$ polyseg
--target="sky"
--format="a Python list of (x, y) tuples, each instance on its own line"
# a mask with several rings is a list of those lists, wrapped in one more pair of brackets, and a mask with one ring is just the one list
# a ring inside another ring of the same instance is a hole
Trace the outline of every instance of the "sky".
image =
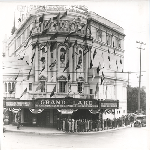
[(48, 4), (51, 5), (55, 4), (68, 5), (86, 5), (89, 10), (94, 12), (103, 17), (115, 23), (124, 28), (125, 37), (124, 44), (124, 51), (125, 49), (124, 58), (124, 71), (127, 72), (137, 72), (135, 73), (131, 73), (129, 76), (129, 82), (131, 86), (136, 87), (138, 86), (140, 65), (140, 51), (137, 47), (141, 45), (136, 43), (136, 41), (140, 41), (147, 44), (142, 47), (146, 49), (142, 51), (142, 55), (141, 59), (142, 63), (141, 66), (142, 73), (141, 82), (141, 86), (145, 86), (147, 85), (148, 77), (147, 70), (148, 72), (149, 62), (149, 7), (149, 1), (147, 0), (113, 0), (109, 1), (107, 0), (83, 1), (85, 0), (79, 1), (77, 0), (73, 2), (69, 1), (59, 1), (39, 2), (41, 1), (23, 2), (19, 3), (14, 1), (8, 3), (7, 1), (3, 2), (0, 1), (0, 16), (1, 20), (0, 29), (1, 29), (0, 33), (0, 50), (2, 51), (3, 45), (2, 47), (2, 42), (6, 35), (7, 35), (8, 38), (11, 34), (11, 30), (13, 26), (14, 22), (14, 11), (15, 13), (16, 26), (17, 26), (19, 15), (19, 13), (17, 9), (17, 5), (44, 5)]

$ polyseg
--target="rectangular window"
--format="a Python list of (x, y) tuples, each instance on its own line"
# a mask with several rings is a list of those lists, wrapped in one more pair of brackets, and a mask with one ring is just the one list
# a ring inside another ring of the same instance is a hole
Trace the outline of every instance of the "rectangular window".
[(32, 83), (29, 83), (29, 91), (32, 91)]
[(7, 83), (5, 83), (5, 92), (7, 92)]
[(8, 93), (11, 89), (11, 83), (9, 81), (8, 86)]
[(45, 92), (45, 81), (40, 81), (42, 86), (41, 88), (41, 92)]
[(78, 82), (78, 92), (81, 93), (82, 93), (82, 82)]
[(21, 44), (21, 37), (20, 35), (17, 39), (17, 49)]
[(53, 53), (51, 51), (51, 58), (53, 58)]
[(30, 31), (30, 24), (27, 28), (27, 39), (29, 37)]
[(65, 93), (66, 91), (66, 82), (65, 81), (61, 81), (60, 83), (59, 81), (59, 92)]
[(93, 89), (90, 89), (90, 94), (93, 94)]

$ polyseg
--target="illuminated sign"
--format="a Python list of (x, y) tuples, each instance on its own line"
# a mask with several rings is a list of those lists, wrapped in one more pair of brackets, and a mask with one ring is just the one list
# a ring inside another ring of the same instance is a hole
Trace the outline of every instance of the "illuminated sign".
[(6, 99), (5, 106), (8, 107), (19, 108), (23, 107), (23, 108), (27, 107), (28, 108), (33, 107), (33, 102), (31, 101), (26, 101), (18, 100), (12, 101), (14, 100), (7, 101)]
[(71, 109), (63, 109), (58, 111), (62, 113), (60, 114), (72, 114), (73, 112), (73, 110)]
[(96, 100), (90, 100), (76, 99), (70, 98), (72, 99), (59, 98), (61, 99), (57, 98), (59, 99), (37, 99), (35, 102), (35, 108), (98, 108), (98, 101)]
[(115, 109), (119, 108), (119, 101), (107, 101), (103, 100), (105, 101), (99, 101), (99, 107), (100, 109), (104, 109), (107, 108), (105, 109), (111, 108), (109, 109), (113, 108), (113, 109), (117, 108)]

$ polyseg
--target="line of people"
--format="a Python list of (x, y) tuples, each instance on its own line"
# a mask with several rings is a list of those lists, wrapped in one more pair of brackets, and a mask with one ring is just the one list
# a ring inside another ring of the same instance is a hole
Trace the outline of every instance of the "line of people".
[(57, 130), (61, 130), (65, 132), (85, 132), (96, 131), (105, 130), (110, 128), (114, 128), (130, 125), (130, 123), (132, 127), (132, 124), (133, 120), (131, 120), (129, 116), (123, 116), (121, 117), (112, 119), (114, 120), (108, 119), (109, 118), (103, 120), (103, 121), (99, 119), (95, 120), (83, 119), (75, 119), (58, 118), (57, 121)]
[(58, 117), (57, 122), (57, 129), (60, 130), (64, 131), (65, 132), (89, 132), (95, 130), (100, 130), (101, 128), (101, 122), (100, 120), (96, 120), (80, 119), (76, 120), (72, 119), (59, 119)]

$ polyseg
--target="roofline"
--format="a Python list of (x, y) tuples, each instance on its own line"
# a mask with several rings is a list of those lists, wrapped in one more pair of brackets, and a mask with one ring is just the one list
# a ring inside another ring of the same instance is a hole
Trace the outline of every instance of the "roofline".
[[(89, 19), (94, 21), (105, 26), (110, 29), (113, 30), (118, 33), (124, 36), (127, 36), (125, 34), (121, 32), (116, 29), (115, 29), (112, 27), (105, 24), (101, 22), (100, 22), (92, 17), (89, 18)], [(112, 22), (112, 23), (116, 25), (120, 28), (124, 30), (123, 28)], [(105, 19), (105, 18), (104, 17), (104, 19)], [(107, 20), (107, 19), (106, 18), (106, 20)], [(109, 21), (109, 20), (108, 19), (108, 21)], [(110, 20), (110, 22), (111, 22), (111, 21)]]

